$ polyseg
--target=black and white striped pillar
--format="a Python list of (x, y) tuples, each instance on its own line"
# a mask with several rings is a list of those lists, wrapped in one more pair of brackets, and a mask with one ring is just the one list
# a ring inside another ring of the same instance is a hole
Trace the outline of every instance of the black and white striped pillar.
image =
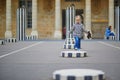
[(120, 41), (120, 6), (116, 6), (115, 9), (115, 33), (116, 31), (115, 39), (119, 41)]
[(70, 44), (74, 42), (73, 35), (69, 33), (72, 28), (72, 27), (75, 22), (75, 9), (74, 5), (70, 5), (70, 6), (66, 8), (66, 39), (64, 45), (64, 49), (73, 49), (74, 47), (69, 48), (69, 46), (74, 46), (74, 44)]
[(17, 11), (17, 40), (22, 41), (26, 40), (25, 39), (25, 35), (26, 21), (26, 8), (24, 7), (20, 8), (18, 8)]
[(63, 46), (64, 49), (74, 49), (75, 42), (74, 38), (67, 38), (65, 41), (65, 42)]

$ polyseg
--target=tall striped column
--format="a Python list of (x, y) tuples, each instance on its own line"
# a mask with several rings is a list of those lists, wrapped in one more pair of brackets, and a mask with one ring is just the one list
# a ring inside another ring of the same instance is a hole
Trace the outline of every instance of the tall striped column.
[(32, 30), (31, 34), (32, 36), (36, 36), (38, 38), (37, 23), (37, 0), (32, 0)]
[(11, 21), (12, 23), (11, 10), (11, 0), (6, 0), (6, 27), (5, 38), (11, 38), (12, 37), (11, 24), (12, 24)]
[(55, 0), (55, 27), (54, 38), (57, 39), (61, 39), (62, 37), (62, 33), (61, 26), (62, 28), (61, 21), (61, 5), (60, 7), (61, 3), (61, 0)]
[(85, 26), (87, 31), (88, 29), (91, 33), (91, 0), (85, 0), (86, 5), (85, 3), (86, 6), (85, 7)]
[(109, 0), (109, 24), (108, 22), (109, 26), (112, 26), (112, 31), (114, 31), (114, 0)]

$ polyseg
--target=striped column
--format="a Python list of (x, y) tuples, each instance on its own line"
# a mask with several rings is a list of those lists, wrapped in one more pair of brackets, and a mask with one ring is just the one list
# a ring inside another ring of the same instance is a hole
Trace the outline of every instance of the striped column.
[(12, 22), (11, 24), (12, 19), (11, 14), (11, 0), (6, 0), (6, 27), (5, 38), (11, 38), (12, 36), (11, 26)]
[(32, 0), (32, 30), (31, 35), (33, 36), (37, 36), (38, 39), (38, 37), (37, 24), (37, 0)]
[(91, 0), (86, 0), (85, 3), (86, 3), (85, 6), (86, 4), (85, 9), (85, 26), (87, 31), (88, 29), (91, 33)]
[(114, 31), (114, 0), (109, 0), (109, 23), (108, 23), (110, 27), (111, 24), (112, 28), (112, 31)]
[(62, 28), (61, 21), (61, 8), (60, 4), (61, 6), (61, 1), (59, 0), (55, 0), (55, 27), (54, 38), (57, 39), (61, 39), (62, 37), (62, 33), (61, 26)]

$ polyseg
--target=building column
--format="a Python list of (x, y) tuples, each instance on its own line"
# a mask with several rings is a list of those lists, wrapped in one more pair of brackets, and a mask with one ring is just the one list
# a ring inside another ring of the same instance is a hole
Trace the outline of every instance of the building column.
[[(91, 29), (91, 0), (85, 0), (85, 28), (88, 32), (88, 29), (92, 34)], [(87, 38), (85, 33), (85, 40)]]
[(91, 0), (86, 0), (85, 3), (86, 3), (85, 6), (86, 4), (85, 9), (85, 26), (86, 30), (92, 31), (91, 30)]
[(12, 23), (11, 10), (11, 0), (6, 0), (6, 27), (5, 38), (11, 38), (12, 37), (11, 24), (12, 24), (11, 21)]
[(57, 39), (62, 39), (62, 31), (61, 26), (62, 28), (61, 21), (61, 0), (55, 0), (55, 27), (54, 38)]
[(111, 26), (112, 26), (112, 31), (114, 31), (114, 0), (109, 0), (109, 21), (108, 25)]
[(32, 0), (32, 30), (31, 34), (32, 36), (36, 36), (38, 38), (37, 23), (37, 0)]

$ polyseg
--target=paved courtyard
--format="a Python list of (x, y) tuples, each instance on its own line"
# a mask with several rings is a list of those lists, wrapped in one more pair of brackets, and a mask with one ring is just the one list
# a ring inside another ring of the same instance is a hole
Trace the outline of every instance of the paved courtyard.
[(82, 40), (82, 50), (83, 50), (87, 51), (88, 55), (88, 57), (82, 58), (66, 58), (60, 57), (60, 52), (61, 52), (64, 41), (63, 40), (61, 41), (28, 41), (13, 43), (8, 43), (5, 45), (0, 45), (0, 80), (53, 80), (52, 78), (52, 74), (55, 70), (64, 69), (96, 69), (104, 71), (106, 76), (106, 80), (119, 80), (120, 78), (120, 42), (116, 41), (95, 40)]

